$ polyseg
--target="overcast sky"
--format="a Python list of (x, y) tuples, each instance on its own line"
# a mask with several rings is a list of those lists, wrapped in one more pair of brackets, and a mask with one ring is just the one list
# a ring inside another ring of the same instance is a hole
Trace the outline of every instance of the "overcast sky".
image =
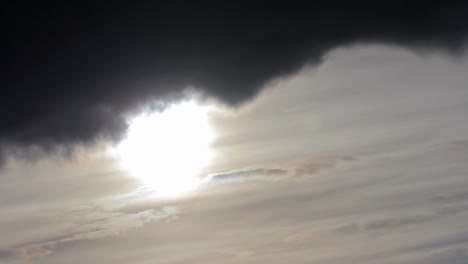
[(468, 256), (468, 181), (468, 145), (467, 130), (468, 92), (466, 88), (468, 61), (464, 56), (454, 60), (445, 54), (437, 53), (422, 56), (398, 47), (381, 45), (357, 45), (332, 50), (319, 67), (305, 67), (296, 74), (271, 82), (258, 96), (239, 108), (219, 107), (224, 109), (210, 113), (210, 122), (217, 136), (212, 146), (217, 155), (205, 173), (215, 180), (187, 196), (177, 199), (158, 199), (151, 195), (153, 190), (140, 186), (138, 182), (123, 171), (98, 147), (84, 148), (72, 159), (51, 154), (35, 161), (13, 160), (3, 169), (0, 184), (1, 231), (0, 258), (2, 263), (262, 263), (385, 263), (465, 263)]
[(64, 3), (4, 3), (0, 10), (2, 34), (1, 52), (0, 99), (0, 264), (157, 263), (239, 263), (415, 264), (468, 263), (468, 55), (465, 48), (468, 32), (468, 5), (459, 1), (350, 1), (346, 3), (315, 1), (313, 6), (249, 3), (188, 4), (177, 1), (134, 4), (117, 1), (113, 4)]

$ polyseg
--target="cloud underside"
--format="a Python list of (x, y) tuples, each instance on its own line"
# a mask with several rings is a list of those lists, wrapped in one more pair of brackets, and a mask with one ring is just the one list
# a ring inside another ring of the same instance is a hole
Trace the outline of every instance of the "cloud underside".
[(26, 6), (6, 5), (2, 26), (7, 27), (2, 44), (4, 74), (1, 79), (3, 94), (0, 100), (0, 143), (5, 146), (38, 146), (46, 149), (54, 146), (93, 142), (103, 138), (116, 139), (127, 129), (122, 115), (136, 109), (151, 100), (161, 99), (175, 100), (186, 87), (193, 87), (205, 94), (230, 104), (238, 104), (253, 97), (269, 81), (293, 73), (308, 63), (318, 63), (328, 51), (336, 47), (358, 43), (383, 43), (399, 45), (418, 50), (433, 49), (455, 52), (462, 50), (467, 31), (468, 7), (466, 3), (416, 1), (411, 3), (396, 1), (376, 4), (368, 1), (357, 1), (337, 4), (321, 1), (308, 8), (295, 5), (221, 4), (210, 6), (186, 4), (112, 5), (68, 5), (50, 6), (45, 4)]

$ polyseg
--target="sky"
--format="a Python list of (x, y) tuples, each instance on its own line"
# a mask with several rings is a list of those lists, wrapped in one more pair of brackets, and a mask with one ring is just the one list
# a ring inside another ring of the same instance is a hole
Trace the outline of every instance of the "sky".
[(184, 5), (180, 3), (143, 5), (34, 5), (5, 4), (2, 9), (7, 39), (2, 45), (7, 69), (2, 75), (0, 142), (2, 161), (0, 169), (0, 264), (102, 263), (326, 263), (413, 264), (466, 263), (468, 259), (468, 89), (468, 56), (465, 51), (467, 5), (454, 2), (418, 1), (405, 7), (401, 1), (385, 2), (378, 6), (362, 0), (353, 5), (319, 2), (311, 9), (256, 5)]

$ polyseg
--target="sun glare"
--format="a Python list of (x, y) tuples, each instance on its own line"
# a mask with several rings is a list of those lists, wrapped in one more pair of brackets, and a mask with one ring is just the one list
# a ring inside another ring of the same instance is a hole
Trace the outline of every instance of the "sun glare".
[(147, 185), (155, 189), (159, 196), (176, 196), (193, 189), (197, 187), (200, 182), (198, 175), (204, 167), (208, 165), (213, 155), (210, 145), (213, 138), (213, 133), (208, 121), (208, 108), (191, 101), (186, 101), (169, 107), (165, 111), (142, 115), (133, 119), (130, 123), (126, 139), (119, 144), (115, 150), (121, 161), (122, 166), (133, 176), (141, 180)]

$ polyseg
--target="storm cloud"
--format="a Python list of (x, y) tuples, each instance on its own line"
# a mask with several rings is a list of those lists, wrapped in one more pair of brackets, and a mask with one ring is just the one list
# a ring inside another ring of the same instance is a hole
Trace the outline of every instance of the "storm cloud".
[(387, 1), (376, 3), (369, 1), (336, 2), (332, 1), (319, 1), (308, 7), (294, 4), (252, 3), (187, 4), (181, 1), (162, 2), (144, 4), (114, 3), (110, 5), (102, 3), (55, 3), (3, 4), (1, 11), (3, 39), (1, 46), (2, 62), (0, 113), (0, 143), (4, 146), (39, 146), (46, 149), (55, 146), (94, 142), (100, 139), (116, 139), (126, 130), (126, 123), (122, 116), (155, 99), (173, 100), (178, 98), (185, 89), (192, 88), (232, 105), (237, 105), (255, 96), (268, 82), (295, 72), (305, 65), (319, 63), (325, 54), (333, 48), (358, 43), (383, 43), (399, 45), (418, 51), (443, 50), (450, 53), (462, 51), (468, 28), (468, 4), (455, 1)]

